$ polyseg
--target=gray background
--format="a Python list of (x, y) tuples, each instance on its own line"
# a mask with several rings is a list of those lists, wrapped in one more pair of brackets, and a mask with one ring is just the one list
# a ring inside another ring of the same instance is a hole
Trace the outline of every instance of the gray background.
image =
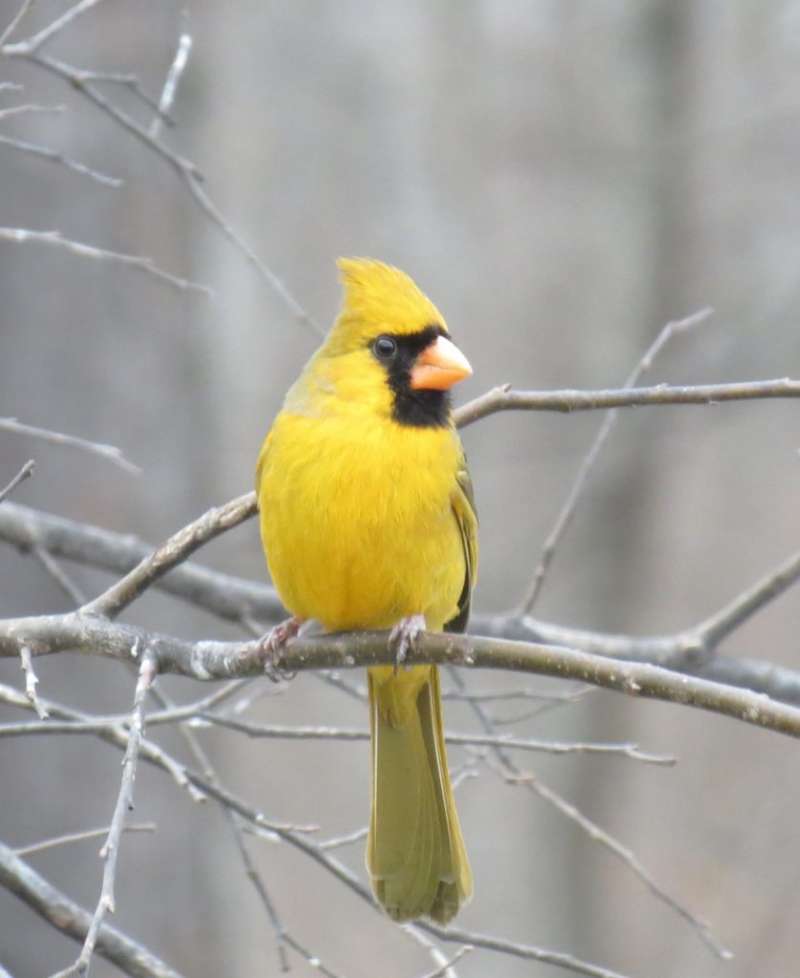
[[(527, 388), (618, 385), (663, 323), (709, 303), (717, 315), (702, 331), (673, 342), (653, 377), (683, 384), (798, 375), (800, 4), (792, 2), (477, 0), (405, 4), (195, 2), (189, 8), (194, 50), (165, 139), (200, 165), (218, 207), (317, 320), (328, 324), (340, 300), (333, 259), (340, 254), (372, 255), (402, 266), (431, 294), (476, 370), (461, 400), (503, 381)], [(196, 207), (170, 168), (63, 85), (30, 66), (0, 61), (0, 79), (24, 83), (21, 99), (68, 106), (63, 114), (5, 120), (1, 131), (48, 144), (127, 181), (116, 191), (0, 146), (0, 225), (60, 230), (76, 240), (152, 257), (164, 268), (210, 285), (217, 299), (180, 293), (142, 274), (29, 244), (0, 243), (0, 414), (119, 445), (145, 472), (139, 480), (86, 455), (0, 434), (0, 485), (33, 453), (38, 472), (15, 496), (18, 502), (158, 541), (210, 506), (250, 489), (259, 442), (316, 339)], [(460, 788), (459, 805), (476, 874), (476, 897), (458, 922), (470, 928), (573, 952), (638, 977), (795, 975), (798, 902), (797, 751), (792, 741), (699, 712), (600, 693), (539, 720), (502, 728), (521, 735), (636, 740), (648, 749), (678, 754), (675, 770), (600, 758), (521, 758), (553, 787), (632, 848), (655, 878), (713, 925), (738, 958), (724, 965), (620, 863), (542, 802), (486, 771)], [(676, 631), (714, 611), (797, 546), (798, 434), (796, 405), (774, 402), (707, 408), (642, 409), (623, 416), (548, 581), (537, 612), (561, 623), (631, 633)], [(276, 974), (273, 937), (217, 809), (192, 805), (163, 775), (143, 768), (137, 781), (137, 818), (157, 820), (158, 834), (125, 838), (119, 867), (117, 923), (191, 976)], [(525, 591), (542, 541), (601, 417), (503, 414), (464, 433), (481, 514), (480, 610), (505, 609)], [(367, 745), (254, 743), (216, 730), (203, 738), (228, 783), (277, 818), (322, 822), (325, 834), (351, 830), (367, 819)], [(11, 845), (108, 822), (118, 787), (119, 754), (88, 738), (4, 741), (0, 753), (0, 836)], [(253, 850), (290, 929), (347, 978), (418, 976), (433, 966), (417, 945), (293, 851), (263, 843)], [(159, 93), (182, 22), (178, 5), (116, 0), (77, 20), (51, 52), (80, 66), (138, 73), (148, 92)], [(116, 664), (61, 655), (38, 665), (42, 693), (99, 711), (128, 709), (132, 680)], [(0, 959), (16, 978), (46, 974), (67, 964), (76, 948), (0, 891)], [(261, 721), (365, 724), (361, 705), (303, 675), (283, 697), (263, 698), (250, 714)], [(721, 652), (795, 663), (798, 598), (793, 592), (734, 634)], [(67, 601), (34, 563), (6, 547), (0, 551), (0, 615), (63, 610)], [(96, 902), (101, 867), (90, 842), (32, 857), (36, 867), (86, 906)], [(214, 619), (149, 594), (128, 619), (191, 637), (237, 635)], [(254, 522), (202, 551), (202, 560), (239, 575), (266, 576)], [(462, 976), (555, 976), (556, 969), (475, 952), (459, 968)], [(27, 30), (51, 21), (66, 5), (39, 0)], [(105, 89), (145, 122), (150, 118), (125, 92)], [(165, 684), (178, 699), (201, 692), (184, 680)], [(469, 714), (449, 703), (450, 726), (467, 730)], [(76, 570), (81, 585), (96, 592), (107, 578)], [(20, 684), (16, 662), (4, 662), (0, 680)], [(8, 23), (19, 3), (1, 0), (0, 24)], [(93, 978), (116, 973), (97, 958)], [(361, 845), (345, 854), (361, 872)], [(175, 733), (164, 733), (164, 744), (182, 752)], [(295, 957), (295, 975), (314, 973)]]

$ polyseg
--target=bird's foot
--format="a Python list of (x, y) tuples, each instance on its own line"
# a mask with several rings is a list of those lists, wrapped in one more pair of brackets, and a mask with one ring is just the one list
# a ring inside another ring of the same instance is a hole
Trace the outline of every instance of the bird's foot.
[(261, 640), (259, 644), (259, 651), (263, 659), (264, 673), (274, 682), (292, 679), (295, 674), (283, 668), (279, 661), (281, 653), (289, 641), (297, 635), (302, 624), (302, 620), (296, 617), (290, 617), (272, 628)]
[(392, 628), (389, 638), (389, 647), (395, 652), (395, 671), (404, 665), (409, 649), (413, 649), (415, 643), (420, 634), (424, 633), (426, 626), (426, 622), (423, 614), (415, 614), (402, 619)]

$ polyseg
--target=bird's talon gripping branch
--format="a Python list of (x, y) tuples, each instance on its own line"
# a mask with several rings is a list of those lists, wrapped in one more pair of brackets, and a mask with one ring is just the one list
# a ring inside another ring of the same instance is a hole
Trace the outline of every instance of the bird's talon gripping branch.
[(424, 616), (420, 614), (415, 614), (403, 619), (392, 628), (389, 638), (389, 645), (395, 654), (395, 672), (404, 665), (407, 658), (408, 651), (413, 648), (418, 638), (425, 630), (426, 624)]
[(263, 658), (264, 673), (274, 682), (292, 679), (295, 674), (283, 668), (280, 662), (281, 653), (289, 641), (297, 636), (303, 620), (296, 617), (291, 617), (276, 625), (264, 636), (259, 644), (259, 650)]

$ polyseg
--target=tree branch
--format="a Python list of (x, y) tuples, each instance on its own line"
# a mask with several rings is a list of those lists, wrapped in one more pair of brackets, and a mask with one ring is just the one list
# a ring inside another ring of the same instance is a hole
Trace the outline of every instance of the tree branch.
[(23, 435), (54, 444), (69, 446), (100, 456), (112, 462), (130, 473), (138, 475), (141, 470), (125, 458), (119, 448), (109, 445), (93, 442), (83, 438), (25, 424), (12, 417), (0, 417), (0, 431)]
[[(84, 940), (89, 930), (91, 915), (41, 876), (7, 846), (0, 842), (0, 884), (19, 898), (56, 929), (77, 941)], [(109, 924), (103, 924), (97, 938), (97, 953), (114, 964), (132, 978), (183, 978), (180, 974), (145, 948)]]
[(58, 973), (54, 978), (68, 978), (74, 974), (84, 978), (88, 973), (90, 964), (106, 913), (115, 911), (115, 882), (118, 853), (127, 814), (133, 807), (133, 789), (138, 758), (144, 732), (144, 700), (156, 674), (155, 660), (146, 652), (142, 656), (135, 692), (119, 792), (106, 841), (99, 853), (105, 864), (100, 897), (86, 934), (83, 946), (77, 960), (73, 965)]
[[(800, 737), (800, 709), (772, 700), (766, 695), (679, 673), (646, 663), (612, 659), (564, 647), (465, 635), (425, 634), (409, 657), (409, 664), (437, 663), (529, 673), (579, 681), (639, 697), (652, 698), (710, 711), (794, 737)], [(92, 614), (73, 613), (0, 620), (0, 657), (17, 656), (21, 647), (29, 647), (35, 656), (69, 650), (130, 661), (137, 648), (148, 648), (159, 673), (174, 673), (202, 680), (227, 679), (264, 674), (264, 653), (260, 642), (188, 641), (101, 619)], [(322, 669), (339, 669), (395, 663), (385, 633), (361, 632), (292, 640), (278, 658), (277, 666), (288, 672)]]
[[(579, 500), (592, 469), (619, 417), (619, 408), (613, 408), (608, 411), (586, 455), (582, 461), (568, 493), (544, 544), (528, 591), (522, 601), (520, 608), (522, 614), (529, 614), (536, 603), (559, 542), (571, 522)], [(643, 373), (650, 369), (657, 356), (675, 334), (687, 331), (707, 321), (713, 313), (712, 308), (704, 308), (679, 321), (671, 322), (664, 326), (624, 382), (623, 389), (633, 388)]]
[(731, 401), (800, 397), (800, 382), (787, 378), (760, 381), (690, 386), (672, 386), (665, 384), (642, 388), (587, 390), (568, 389), (548, 391), (520, 391), (511, 389), (508, 385), (495, 388), (454, 411), (458, 427), (464, 427), (492, 414), (510, 410), (543, 411), (566, 413), (624, 407), (664, 405), (708, 405)]
[(59, 164), (72, 171), (89, 178), (100, 184), (116, 189), (123, 185), (123, 180), (102, 173), (66, 156), (62, 153), (37, 144), (5, 136), (0, 136), (0, 144), (19, 151)]
[(21, 483), (33, 474), (36, 462), (32, 459), (26, 462), (10, 482), (0, 492), (0, 504), (9, 497), (17, 487)]
[(58, 231), (41, 231), (18, 228), (0, 227), (0, 240), (12, 241), (18, 243), (32, 242), (60, 248), (80, 257), (84, 257), (99, 261), (128, 266), (158, 279), (182, 291), (197, 291), (209, 296), (214, 294), (209, 287), (171, 274), (159, 268), (151, 258), (110, 251), (66, 238)]

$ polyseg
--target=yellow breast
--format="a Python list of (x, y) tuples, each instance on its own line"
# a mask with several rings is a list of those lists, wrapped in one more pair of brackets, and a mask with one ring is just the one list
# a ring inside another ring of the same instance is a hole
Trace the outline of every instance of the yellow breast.
[(456, 433), (451, 428), (406, 428), (372, 412), (291, 413), (291, 395), (262, 448), (257, 484), (262, 538), (272, 579), (285, 606), (297, 617), (318, 619), (328, 631), (389, 627), (405, 616), (423, 613), (429, 629), (438, 630), (455, 615), (465, 575), (463, 547), (451, 503), (461, 451)]

